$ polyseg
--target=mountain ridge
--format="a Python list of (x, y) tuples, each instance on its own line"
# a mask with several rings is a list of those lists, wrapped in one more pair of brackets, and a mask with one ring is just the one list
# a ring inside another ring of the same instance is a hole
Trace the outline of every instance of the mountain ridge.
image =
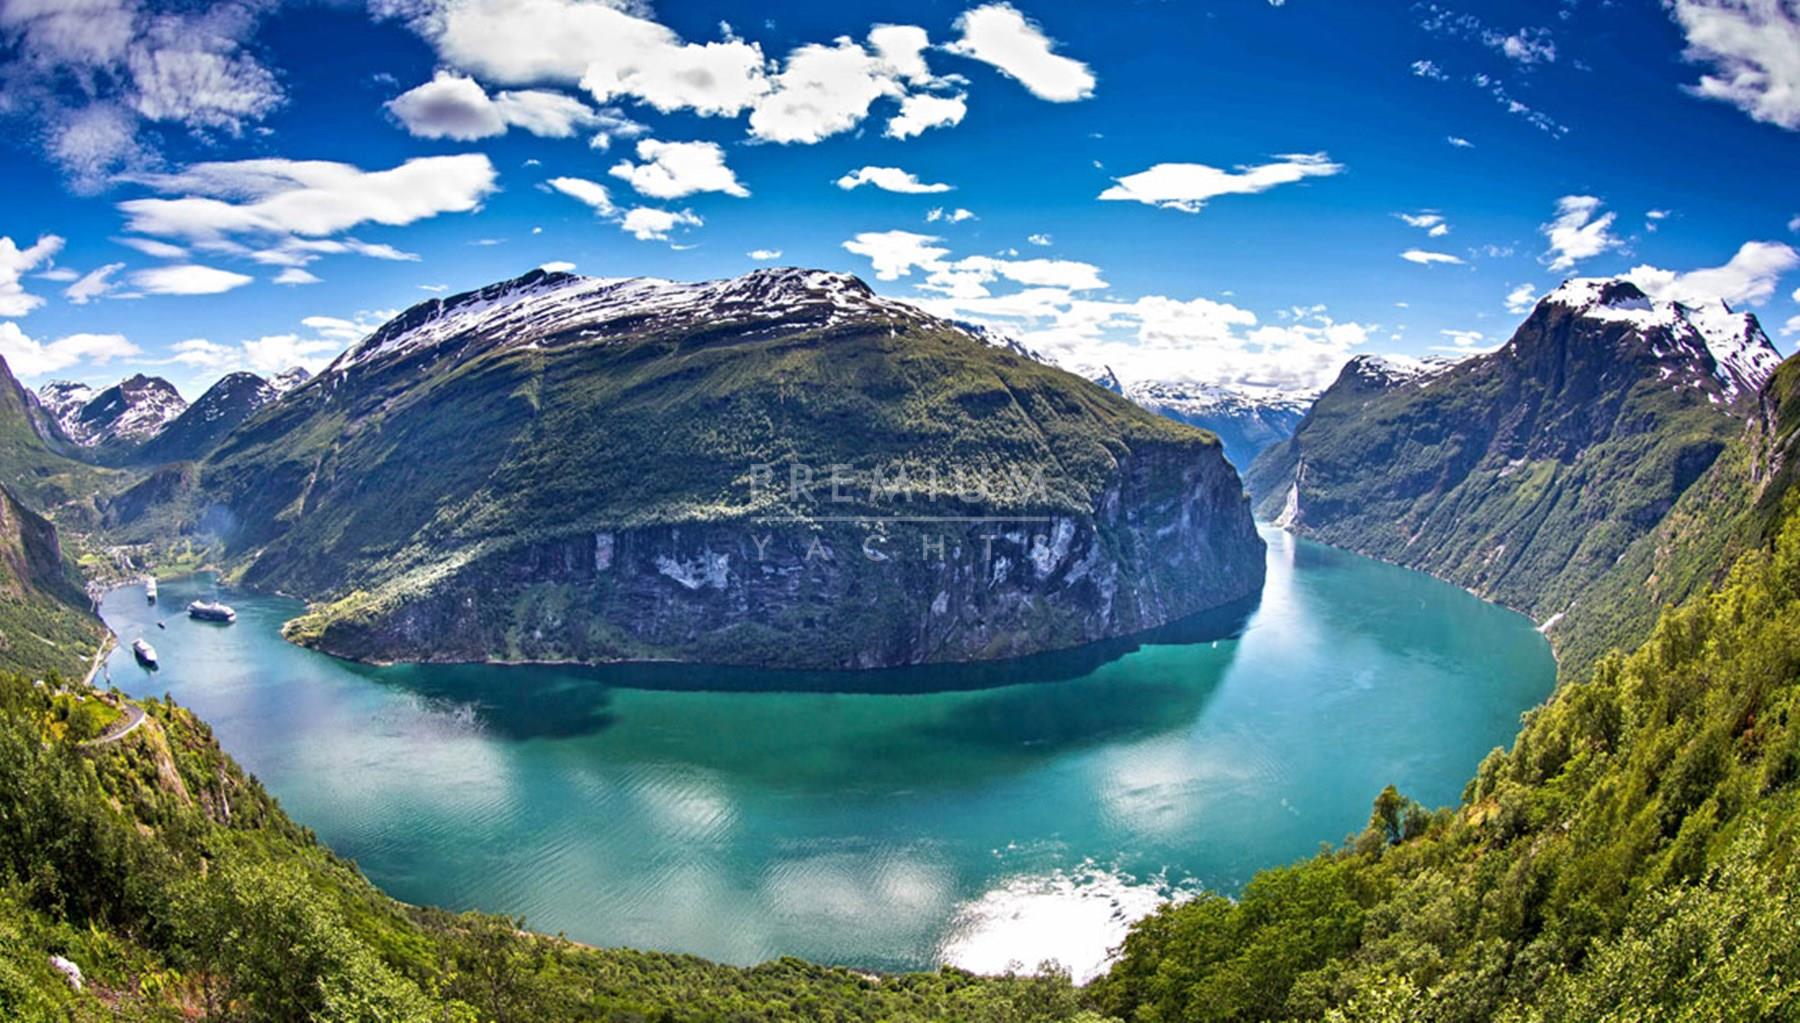
[[(413, 306), (354, 345), (305, 386), (257, 412), (202, 461), (192, 481), (170, 477), (162, 501), (195, 531), (216, 522), (224, 553), (250, 585), (305, 595), (316, 603), (289, 634), (335, 653), (372, 660), (603, 660), (665, 658), (849, 668), (1012, 656), (1139, 630), (1251, 594), (1261, 585), (1262, 550), (1237, 478), (1213, 435), (1164, 420), (1061, 371), (1001, 349), (909, 304), (881, 298), (852, 275), (779, 267), (699, 284), (541, 272)], [(756, 481), (803, 471), (822, 482), (842, 470), (851, 484), (827, 503)], [(908, 478), (905, 499), (870, 482)]]
[(1293, 438), (1264, 452), (1245, 476), (1259, 515), (1320, 539), (1438, 575), (1546, 622), (1574, 611), (1577, 599), (1665, 516), (1743, 430), (1756, 409), (1756, 396), (1779, 357), (1749, 314), (1732, 314), (1752, 348), (1716, 352), (1686, 306), (1653, 300), (1629, 281), (1574, 279), (1544, 297), (1507, 342), (1492, 353), (1426, 371), (1382, 361), (1353, 360), (1302, 421)]

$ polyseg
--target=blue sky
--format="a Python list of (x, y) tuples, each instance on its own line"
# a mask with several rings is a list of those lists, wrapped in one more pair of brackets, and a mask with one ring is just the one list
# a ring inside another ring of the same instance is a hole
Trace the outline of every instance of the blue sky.
[(29, 385), (63, 377), (104, 384), (136, 370), (168, 375), (190, 396), (226, 370), (322, 363), (393, 310), (555, 263), (596, 275), (706, 279), (787, 263), (853, 271), (886, 293), (999, 326), (1070, 366), (1114, 365), (1126, 379), (1183, 378), (1247, 386), (1319, 387), (1350, 354), (1473, 351), (1504, 341), (1530, 300), (1568, 276), (1629, 273), (1662, 296), (1752, 307), (1785, 352), (1799, 335), (1800, 9), (1792, 0), (1394, 4), (1251, 0), (1196, 3), (601, 4), (595, 0), (400, 0), (159, 6), (156, 0), (0, 1), (0, 108), (7, 147), (0, 230), (0, 352)]

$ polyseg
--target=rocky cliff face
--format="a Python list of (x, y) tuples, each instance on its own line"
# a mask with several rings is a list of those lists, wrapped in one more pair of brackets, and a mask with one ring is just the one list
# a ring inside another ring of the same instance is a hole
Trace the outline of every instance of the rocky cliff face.
[(386, 595), (358, 595), (291, 624), (290, 636), (335, 654), (364, 660), (493, 660), (598, 662), (623, 659), (675, 659), (765, 666), (852, 669), (1017, 656), (1140, 631), (1261, 590), (1261, 546), (1223, 462), (1194, 460), (1178, 449), (1134, 456), (1103, 495), (1097, 514), (1000, 517), (988, 522), (938, 521), (831, 523), (783, 521), (704, 523), (602, 531), (514, 545), (475, 557), (428, 581), (402, 580)]
[[(1215, 437), (1156, 417), (1071, 375), (985, 343), (954, 324), (877, 296), (852, 276), (789, 268), (704, 284), (537, 273), (406, 311), (303, 386), (246, 422), (169, 494), (117, 514), (154, 520), (158, 503), (194, 510), (182, 518), (218, 538), (249, 584), (307, 596), (316, 606), (290, 633), (338, 654), (375, 660), (664, 658), (838, 668), (1011, 656), (1137, 631), (1257, 593), (1264, 557), (1240, 486)], [(819, 478), (804, 496), (758, 477), (803, 469)], [(872, 485), (906, 476), (903, 496)], [(851, 480), (842, 502), (826, 479)]]

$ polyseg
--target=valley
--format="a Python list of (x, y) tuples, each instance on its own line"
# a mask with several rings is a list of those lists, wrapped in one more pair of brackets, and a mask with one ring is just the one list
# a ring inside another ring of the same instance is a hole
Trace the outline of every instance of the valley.
[[(1711, 607), (1710, 588), (1778, 586), (1757, 572), (1786, 513), (1794, 376), (1749, 318), (1733, 321), (1737, 346), (1709, 343), (1720, 322), (1607, 282), (1575, 282), (1547, 297), (1499, 352), (1454, 364), (1354, 358), (1284, 440), (1267, 440), (1242, 489), (1218, 439), (1172, 421), (1223, 399), (1121, 387), (1145, 409), (1011, 347), (878, 300), (850, 278), (783, 270), (699, 286), (537, 274), (409, 310), (297, 388), (231, 375), (153, 430), (80, 444), (17, 387), (16, 480), (59, 480), (50, 506), (88, 563), (105, 551), (104, 623), (120, 640), (95, 684), (123, 691), (135, 728), (106, 746), (114, 764), (163, 778), (148, 806), (207, 839), (191, 849), (151, 829), (143, 855), (238, 858), (219, 767), (154, 763), (170, 729), (212, 730), (333, 853), (313, 852), (271, 801), (257, 823), (301, 890), (327, 894), (351, 943), (405, 939), (450, 949), (503, 912), (586, 943), (696, 954), (678, 982), (754, 984), (764, 962), (819, 961), (805, 987), (874, 1008), (839, 985), (869, 969), (897, 984), (967, 984), (930, 997), (1008, 1001), (1037, 984), (1050, 1006), (1027, 1018), (1194, 1016), (1198, 999), (1258, 1018), (1318, 1014), (1345, 997), (1424, 998), (1383, 966), (1406, 932), (1380, 937), (1393, 900), (1422, 898), (1420, 859), (1474, 842), (1507, 862), (1555, 815), (1540, 787), (1575, 770), (1603, 786), (1611, 770), (1532, 751), (1569, 718), (1647, 661), (1599, 651), (1708, 611), (1662, 612), (1657, 592)], [(82, 611), (81, 573), (51, 522), (18, 505), (17, 592), (41, 609), (15, 626), (70, 655), (38, 663), (66, 673), (100, 625)], [(1643, 835), (1632, 865), (1679, 885), (1744, 842), (1741, 792), (1706, 804), (1723, 831)], [(541, 1006), (610, 991), (573, 980), (617, 955), (525, 936), (511, 952), (566, 964), (518, 989)], [(92, 715), (53, 683), (10, 696), (76, 755)], [(684, 448), (676, 475), (622, 456), (655, 447), (629, 418), (600, 419), (571, 393), (618, 405)], [(434, 968), (361, 944), (392, 972), (375, 986), (406, 1003)], [(163, 576), (155, 604), (130, 576), (174, 552), (213, 573)], [(171, 609), (227, 593), (237, 625), (190, 623)], [(1197, 941), (1210, 950), (1178, 984), (1144, 979)], [(1268, 981), (1214, 1004), (1209, 985), (1247, 968)], [(1482, 1001), (1526, 999), (1537, 983), (1522, 965)], [(483, 447), (444, 428), (484, 417), (506, 425)], [(147, 961), (200, 962), (179, 942), (134, 946)], [(819, 372), (866, 389), (816, 407)], [(1568, 927), (1561, 916), (1504, 939), (1514, 951)], [(825, 426), (853, 410), (864, 432), (853, 449)], [(162, 664), (148, 672), (123, 643), (154, 638)], [(1310, 535), (1425, 570), (1447, 582), (1310, 541)], [(592, 457), (566, 442), (581, 429), (616, 446)], [(1744, 775), (1694, 766), (1696, 793)], [(1784, 791), (1779, 738), (1759, 776)], [(47, 910), (20, 906), (7, 926), (43, 928)], [(1318, 971), (1342, 971), (1351, 993), (1320, 992)], [(1554, 991), (1571, 1005), (1590, 995), (1580, 974)], [(1434, 985), (1467, 983), (1467, 964), (1440, 967)], [(1520, 897), (1510, 883), (1487, 882), (1490, 902)], [(1476, 595), (1551, 619), (1541, 627)], [(976, 432), (989, 449), (936, 442)], [(464, 913), (404, 909), (386, 895)], [(313, 586), (311, 603), (269, 594)], [(252, 963), (202, 968), (248, 978)], [(787, 434), (756, 432), (776, 412)]]

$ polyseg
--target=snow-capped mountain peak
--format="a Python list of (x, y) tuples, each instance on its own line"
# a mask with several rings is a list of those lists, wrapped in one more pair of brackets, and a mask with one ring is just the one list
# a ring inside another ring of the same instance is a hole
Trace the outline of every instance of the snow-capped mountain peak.
[(539, 270), (471, 292), (417, 304), (352, 347), (326, 370), (327, 374), (348, 372), (363, 366), (423, 353), (456, 355), (496, 347), (530, 347), (594, 341), (644, 332), (690, 328), (699, 323), (767, 320), (812, 328), (827, 328), (853, 318), (874, 316), (917, 322), (932, 319), (912, 305), (880, 297), (854, 275), (798, 268), (763, 268), (735, 278), (693, 283), (650, 278), (599, 278)]
[(312, 378), (312, 374), (302, 366), (295, 365), (269, 378), (267, 382), (277, 393), (284, 394), (302, 385)]
[(1449, 370), (1463, 360), (1446, 356), (1430, 356), (1419, 358), (1393, 354), (1385, 355), (1365, 354), (1352, 357), (1341, 372), (1344, 375), (1360, 378), (1369, 383), (1385, 387), (1408, 383), (1423, 383)]
[(154, 436), (186, 409), (187, 403), (172, 384), (161, 378), (138, 374), (97, 392), (83, 384), (64, 381), (50, 382), (37, 392), (38, 401), (54, 418), (65, 435), (81, 446), (92, 447), (111, 441), (142, 442)]
[(1782, 359), (1752, 313), (1732, 311), (1723, 301), (1694, 305), (1653, 297), (1626, 278), (1576, 278), (1566, 282), (1540, 300), (1539, 309), (1559, 307), (1578, 316), (1606, 323), (1625, 324), (1651, 343), (1653, 352), (1664, 358), (1705, 354), (1712, 376), (1727, 400), (1758, 392)]

